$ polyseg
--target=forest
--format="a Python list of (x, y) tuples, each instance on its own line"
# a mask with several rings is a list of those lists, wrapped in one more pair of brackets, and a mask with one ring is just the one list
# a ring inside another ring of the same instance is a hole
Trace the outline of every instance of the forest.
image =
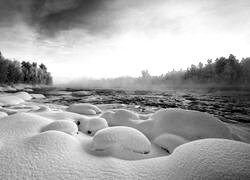
[(22, 61), (20, 64), (20, 61), (7, 59), (8, 58), (3, 57), (2, 53), (0, 51), (0, 84), (13, 84), (20, 83), (36, 85), (37, 84), (51, 85), (53, 81), (53, 79), (51, 75), (47, 70), (47, 68), (43, 63), (39, 65), (35, 62), (30, 63), (29, 61)]
[(136, 79), (140, 82), (147, 82), (151, 84), (162, 84), (176, 86), (184, 86), (190, 84), (202, 85), (221, 86), (250, 86), (250, 57), (242, 58), (240, 62), (234, 55), (230, 54), (228, 58), (224, 57), (216, 58), (215, 60), (209, 59), (206, 64), (201, 63), (201, 62), (197, 65), (193, 65), (185, 70), (180, 70), (178, 71), (174, 70), (163, 75), (159, 76), (151, 76), (147, 70), (143, 70), (139, 79)]

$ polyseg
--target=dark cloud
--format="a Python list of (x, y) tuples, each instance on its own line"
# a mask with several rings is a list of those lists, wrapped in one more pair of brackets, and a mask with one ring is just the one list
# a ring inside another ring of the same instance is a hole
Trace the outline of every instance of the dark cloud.
[[(235, 21), (244, 23), (250, 19), (248, 19), (249, 1), (245, 0), (233, 1), (235, 0), (216, 0), (206, 1), (192, 0), (188, 1), (182, 0), (0, 0), (0, 27), (12, 26), (19, 22), (23, 22), (36, 31), (40, 37), (54, 37), (60, 34), (60, 32), (76, 29), (82, 30), (84, 34), (100, 35), (113, 34), (120, 30), (126, 29), (130, 24), (133, 29), (142, 25), (142, 30), (153, 29), (158, 26), (167, 26), (170, 31), (172, 27), (179, 26), (181, 27), (180, 19), (186, 19), (182, 17), (164, 17), (154, 16), (148, 9), (152, 9), (152, 13), (155, 6), (160, 5), (164, 3), (175, 4), (185, 7), (185, 4), (190, 3), (190, 5), (200, 4), (203, 8), (202, 13), (208, 12), (208, 16), (216, 16), (216, 23), (223, 24), (227, 16), (230, 23), (234, 18)], [(132, 11), (135, 15), (128, 21), (133, 21), (132, 23), (125, 21), (127, 24), (119, 24), (119, 21)], [(145, 10), (147, 9), (147, 16), (141, 15), (138, 12)], [(139, 21), (134, 20), (133, 17), (138, 18)], [(156, 28), (161, 29), (161, 27)]]
[(67, 0), (40, 0), (38, 1), (33, 1), (31, 8), (31, 24), (35, 26), (41, 33), (47, 35), (52, 36), (61, 31), (66, 30), (70, 30), (74, 28), (81, 28), (89, 33), (99, 33), (105, 31), (109, 26), (110, 22), (112, 22), (112, 13), (107, 10), (107, 4), (113, 0), (75, 0), (71, 1)]
[(42, 35), (49, 36), (53, 36), (57, 35), (61, 31), (70, 30), (76, 28), (80, 28), (89, 33), (98, 33), (103, 32), (112, 27), (113, 20), (116, 16), (114, 12), (116, 9), (111, 9), (109, 5), (115, 0), (17, 0), (0, 0), (0, 25), (5, 26), (9, 26), (14, 24), (18, 21), (23, 20), (27, 24), (38, 31)]

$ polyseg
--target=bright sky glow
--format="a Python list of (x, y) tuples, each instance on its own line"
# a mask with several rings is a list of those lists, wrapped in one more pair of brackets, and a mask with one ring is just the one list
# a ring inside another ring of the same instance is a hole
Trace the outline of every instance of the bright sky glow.
[(220, 0), (223, 2), (221, 7), (213, 2), (202, 4), (196, 1), (177, 3), (173, 1), (151, 5), (142, 9), (130, 9), (116, 22), (119, 28), (113, 35), (103, 36), (90, 35), (83, 30), (79, 28), (61, 32), (61, 34), (55, 38), (39, 39), (36, 32), (21, 22), (11, 27), (0, 27), (0, 49), (5, 57), (41, 62), (45, 63), (52, 74), (56, 82), (62, 82), (83, 77), (92, 78), (102, 78), (124, 76), (139, 76), (142, 69), (148, 69), (151, 75), (157, 75), (163, 74), (174, 69), (185, 69), (192, 64), (205, 63), (207, 59), (214, 59), (221, 56), (227, 56), (232, 53), (238, 58), (249, 57), (250, 41), (250, 7), (248, 1), (227, 1)]

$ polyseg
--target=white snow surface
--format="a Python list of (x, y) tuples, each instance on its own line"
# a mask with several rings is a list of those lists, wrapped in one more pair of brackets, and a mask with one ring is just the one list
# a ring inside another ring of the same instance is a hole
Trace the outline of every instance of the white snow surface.
[(70, 105), (68, 109), (66, 110), (68, 111), (81, 114), (86, 115), (93, 115), (100, 114), (102, 112), (101, 109), (100, 109), (96, 106), (91, 104), (85, 103), (82, 103), (78, 104), (74, 104)]
[[(235, 127), (230, 129), (216, 118), (208, 114), (199, 112), (174, 109), (159, 111), (150, 116), (148, 120), (133, 112), (123, 112), (123, 117), (116, 116), (119, 123), (127, 123), (122, 127), (116, 126), (107, 128), (108, 124), (100, 115), (85, 116), (77, 113), (64, 111), (53, 111), (45, 107), (29, 112), (21, 112), (32, 108), (32, 104), (25, 104), (24, 100), (11, 94), (0, 95), (0, 104), (10, 105), (9, 109), (1, 108), (0, 116), (0, 179), (10, 180), (21, 179), (100, 179), (169, 179), (173, 180), (186, 179), (250, 179), (250, 144), (233, 140), (229, 140), (232, 136), (231, 132), (237, 133), (238, 141), (246, 138), (245, 132), (239, 130)], [(94, 129), (93, 137), (85, 134), (90, 128)], [(29, 99), (26, 93), (20, 93), (24, 99)], [(169, 150), (171, 154), (167, 153), (164, 148)], [(32, 109), (38, 109), (36, 104)], [(78, 129), (85, 129), (77, 133)], [(81, 125), (76, 126), (79, 120)], [(4, 111), (9, 112), (8, 116)], [(118, 112), (114, 110), (112, 114)], [(99, 149), (104, 151), (95, 151)]]

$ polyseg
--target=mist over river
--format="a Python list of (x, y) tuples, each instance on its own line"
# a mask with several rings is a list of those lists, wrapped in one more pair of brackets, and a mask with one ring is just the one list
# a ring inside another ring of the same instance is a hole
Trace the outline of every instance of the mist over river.
[(34, 88), (34, 93), (39, 93), (44, 94), (46, 98), (38, 101), (41, 102), (67, 106), (74, 103), (89, 103), (97, 105), (110, 104), (110, 109), (119, 108), (123, 108), (130, 109), (143, 114), (152, 113), (162, 108), (178, 108), (201, 111), (202, 112), (206, 112), (214, 115), (224, 122), (239, 124), (249, 125), (250, 121), (250, 91), (214, 90), (179, 90), (157, 91), (129, 90), (99, 89), (82, 89), (60, 88)]

